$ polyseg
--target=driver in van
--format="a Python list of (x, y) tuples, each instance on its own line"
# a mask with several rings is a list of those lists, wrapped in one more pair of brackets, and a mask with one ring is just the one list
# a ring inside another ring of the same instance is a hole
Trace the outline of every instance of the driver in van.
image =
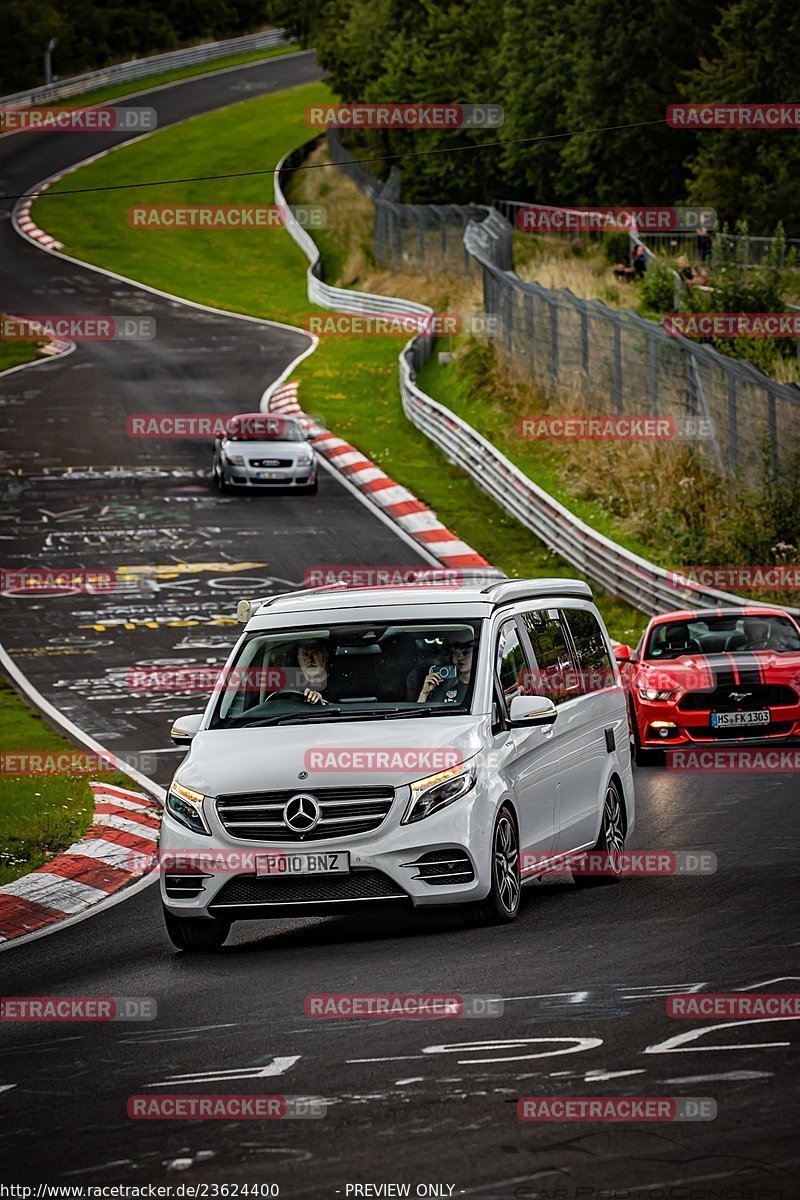
[(303, 694), (307, 703), (324, 705), (335, 700), (329, 688), (328, 664), (329, 656), (329, 648), (325, 642), (318, 640), (317, 641), (301, 642), (297, 647), (298, 663), (303, 676)]
[(426, 703), (432, 699), (434, 703), (458, 705), (463, 703), (470, 681), (473, 658), (474, 641), (465, 634), (452, 637), (447, 645), (452, 663), (455, 669), (455, 679), (444, 677), (441, 666), (432, 666), (425, 677), (418, 698), (418, 703)]

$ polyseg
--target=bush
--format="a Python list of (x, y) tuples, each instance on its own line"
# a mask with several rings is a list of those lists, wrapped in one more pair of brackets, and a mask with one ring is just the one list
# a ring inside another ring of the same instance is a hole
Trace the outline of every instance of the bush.
[(672, 312), (675, 307), (675, 277), (673, 272), (667, 264), (661, 260), (650, 260), (642, 282), (642, 295), (644, 305), (653, 312), (660, 313)]
[(628, 233), (621, 230), (604, 232), (602, 239), (602, 246), (604, 255), (607, 261), (613, 265), (620, 262), (628, 263), (630, 255), (630, 239)]

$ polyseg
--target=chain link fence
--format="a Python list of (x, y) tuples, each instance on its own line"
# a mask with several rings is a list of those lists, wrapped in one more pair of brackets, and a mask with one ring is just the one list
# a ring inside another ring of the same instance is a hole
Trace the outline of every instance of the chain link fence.
[(379, 265), (398, 271), (413, 269), (430, 269), (449, 274), (470, 275), (480, 271), (464, 247), (464, 233), (468, 223), (486, 218), (489, 210), (482, 205), (414, 205), (400, 202), (400, 174), (396, 167), (392, 168), (386, 181), (377, 180), (343, 145), (341, 139), (335, 130), (327, 130), (328, 145), (331, 158), (373, 202), (375, 208), (373, 238), (376, 260)]
[[(677, 435), (705, 454), (717, 470), (757, 487), (763, 482), (765, 462), (773, 469), (800, 447), (800, 388), (777, 382), (746, 362), (729, 358), (707, 345), (668, 334), (663, 327), (632, 312), (613, 309), (598, 300), (583, 300), (566, 289), (551, 289), (523, 280), (513, 272), (513, 226), (498, 210), (478, 205), (410, 205), (399, 202), (399, 174), (394, 168), (385, 182), (378, 180), (345, 149), (335, 131), (327, 132), (331, 157), (374, 202), (374, 244), (377, 261), (398, 270), (406, 266), (482, 275), (485, 312), (500, 316), (501, 334), (496, 340), (497, 352), (516, 373), (527, 378), (547, 397), (564, 399), (587, 414), (652, 416), (674, 420)], [(418, 343), (419, 368), (433, 347), (427, 338)]]
[(739, 472), (754, 487), (762, 481), (765, 455), (772, 468), (800, 446), (800, 389), (773, 380), (748, 363), (726, 357), (709, 346), (668, 334), (663, 327), (629, 312), (611, 309), (598, 300), (582, 300), (566, 289), (553, 290), (522, 280), (506, 267), (511, 226), (496, 212), (490, 221), (468, 226), (464, 244), (484, 269), (484, 308), (501, 316), (502, 333), (497, 350), (517, 372), (526, 374), (547, 396), (567, 396), (588, 413), (652, 415), (674, 419), (678, 432), (695, 439), (691, 443), (705, 452), (719, 470), (733, 474)]

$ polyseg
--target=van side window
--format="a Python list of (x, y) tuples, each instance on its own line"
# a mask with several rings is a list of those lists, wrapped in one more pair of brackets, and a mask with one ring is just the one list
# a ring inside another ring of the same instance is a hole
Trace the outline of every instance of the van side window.
[(522, 619), (531, 642), (536, 661), (536, 667), (532, 679), (534, 686), (528, 690), (549, 697), (557, 706), (580, 695), (580, 681), (577, 667), (573, 657), (563, 619), (563, 615), (558, 609), (544, 609), (524, 613)]
[(495, 669), (506, 708), (507, 710), (513, 697), (522, 694), (529, 671), (524, 652), (518, 636), (514, 619), (505, 622), (499, 630), (495, 664)]
[(614, 670), (599, 623), (593, 613), (587, 610), (565, 608), (562, 612), (573, 638), (579, 661), (581, 689), (586, 694), (599, 691), (614, 685), (615, 681)]

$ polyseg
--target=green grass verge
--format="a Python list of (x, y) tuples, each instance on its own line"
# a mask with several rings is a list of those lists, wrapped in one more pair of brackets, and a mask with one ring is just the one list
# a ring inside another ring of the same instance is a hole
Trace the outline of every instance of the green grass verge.
[(511, 420), (501, 404), (492, 404), (490, 399), (473, 389), (467, 379), (459, 375), (453, 364), (440, 365), (434, 356), (425, 366), (416, 380), (420, 387), (469, 423), (536, 483), (593, 529), (635, 553), (652, 561), (657, 561), (655, 548), (636, 541), (599, 504), (576, 497), (565, 485), (562, 478), (562, 463), (547, 441), (522, 441), (516, 434), (516, 416)]
[(256, 62), (300, 50), (299, 44), (290, 43), (278, 47), (258, 50), (236, 55), (232, 55), (201, 64), (192, 65), (161, 72), (134, 80), (106, 86), (67, 99), (63, 103), (67, 105), (94, 105), (195, 76), (222, 70), (229, 67), (245, 65), (250, 62)]
[[(306, 259), (283, 230), (243, 231), (131, 229), (126, 212), (133, 204), (214, 203), (234, 204), (271, 203), (274, 199), (270, 174), (67, 196), (69, 190), (190, 176), (266, 169), (310, 136), (302, 114), (307, 105), (334, 99), (324, 84), (316, 83), (247, 101), (164, 130), (152, 137), (117, 150), (53, 186), (36, 204), (36, 222), (63, 242), (66, 252), (162, 289), (225, 309), (300, 324), (312, 308), (305, 295)], [(330, 337), (298, 368), (304, 405), (432, 507), (446, 525), (498, 567), (515, 577), (575, 573), (516, 522), (506, 515), (459, 470), (447, 464), (433, 445), (405, 419), (399, 402), (397, 361), (403, 338)], [(600, 598), (612, 635), (630, 641), (643, 623), (642, 616), (616, 600)]]
[(11, 368), (30, 362), (38, 360), (40, 356), (38, 352), (39, 348), (45, 342), (12, 341), (8, 342), (0, 341), (0, 373)]
[[(92, 823), (94, 805), (88, 777), (75, 775), (14, 775), (2, 770), (0, 774), (0, 885), (6, 884), (40, 866), (82, 836)], [(43, 718), (27, 706), (8, 682), (0, 677), (0, 744), (8, 754), (20, 751), (71, 751), (75, 748), (69, 741), (50, 727)], [(124, 773), (97, 773), (90, 778), (139, 789)]]

